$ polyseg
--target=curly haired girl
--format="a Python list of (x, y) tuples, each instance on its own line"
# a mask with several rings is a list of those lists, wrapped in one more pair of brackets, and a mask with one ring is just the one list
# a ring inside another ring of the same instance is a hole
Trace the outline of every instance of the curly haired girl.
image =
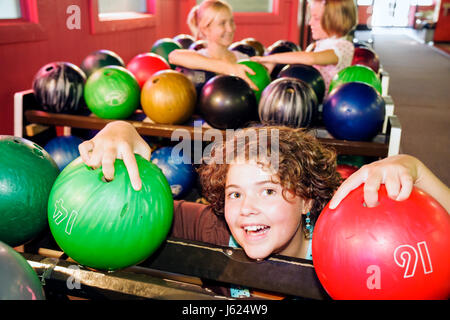
[[(324, 206), (331, 200), (330, 205), (334, 209), (351, 190), (364, 183), (365, 201), (368, 206), (376, 206), (379, 184), (385, 184), (391, 198), (400, 201), (407, 199), (413, 186), (421, 188), (449, 209), (449, 188), (417, 159), (407, 155), (397, 155), (364, 166), (349, 178), (339, 187), (340, 177), (336, 171), (336, 153), (320, 145), (319, 141), (301, 129), (278, 126), (266, 127), (252, 127), (236, 131), (234, 135), (223, 143), (219, 141), (211, 148), (211, 152), (199, 169), (200, 179), (204, 195), (210, 204), (206, 205), (184, 201), (175, 201), (172, 236), (222, 245), (240, 245), (251, 259), (263, 259), (275, 254), (311, 259), (311, 236), (314, 223)], [(136, 190), (142, 188), (134, 152), (150, 160), (150, 148), (138, 134), (132, 125), (124, 121), (116, 121), (108, 124), (93, 139), (83, 142), (79, 147), (81, 157), (88, 166), (101, 167), (106, 180), (112, 180), (114, 176), (114, 162), (117, 157), (123, 159), (128, 170), (132, 186)]]
[[(199, 169), (200, 180), (204, 197), (211, 204), (207, 205), (175, 200), (172, 236), (222, 245), (240, 245), (249, 257), (255, 259), (263, 259), (273, 254), (279, 254), (311, 259), (311, 237), (313, 224), (322, 209), (332, 197), (340, 182), (340, 177), (336, 171), (336, 154), (323, 146), (313, 137), (301, 129), (296, 129), (280, 126), (252, 127), (236, 131), (232, 137), (223, 143), (217, 143), (211, 148), (211, 152)], [(133, 127), (126, 122), (119, 121), (108, 124), (94, 139), (80, 145), (80, 152), (87, 165), (94, 166), (102, 166), (106, 179), (113, 179), (112, 160), (116, 157), (123, 158), (128, 169), (134, 188), (139, 189), (140, 181), (137, 169), (133, 164), (133, 153), (139, 153), (148, 159), (150, 154)], [(114, 155), (111, 148), (118, 151)]]

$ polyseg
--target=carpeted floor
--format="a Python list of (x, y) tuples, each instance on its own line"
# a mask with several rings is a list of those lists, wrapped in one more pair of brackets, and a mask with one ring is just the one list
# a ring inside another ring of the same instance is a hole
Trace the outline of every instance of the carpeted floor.
[(370, 37), (374, 40), (374, 49), (378, 54), (384, 69), (388, 72), (390, 77), (389, 92), (394, 101), (395, 111), (402, 125), (401, 152), (411, 154), (419, 158), (445, 183), (450, 187), (450, 56), (431, 46), (422, 43), (410, 35), (399, 32), (377, 32), (373, 30)]

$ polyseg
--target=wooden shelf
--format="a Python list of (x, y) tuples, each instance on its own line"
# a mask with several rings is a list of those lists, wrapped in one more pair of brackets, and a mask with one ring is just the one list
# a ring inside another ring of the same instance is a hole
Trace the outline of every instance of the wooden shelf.
[[(108, 123), (116, 120), (102, 119), (97, 117), (50, 113), (42, 111), (32, 110), (26, 110), (25, 115), (27, 122), (47, 125), (66, 126), (77, 128), (92, 129), (100, 130)], [(320, 137), (326, 135), (325, 130), (320, 128), (312, 129), (319, 141), (326, 146), (334, 148), (339, 154), (354, 155), (359, 155), (377, 157), (386, 157), (388, 152), (388, 144), (377, 142), (366, 142), (339, 140), (330, 138)], [(203, 138), (203, 133), (211, 128), (174, 125), (157, 124), (139, 121), (132, 121), (126, 120), (134, 126), (141, 135), (154, 136), (170, 138), (175, 130), (183, 130), (190, 135), (191, 140), (199, 140)], [(377, 140), (382, 140), (384, 136), (380, 135)], [(225, 135), (225, 131), (221, 132)]]
[[(32, 125), (61, 126), (86, 129), (100, 130), (108, 123), (116, 120), (104, 119), (93, 116), (74, 115), (50, 113), (41, 111), (36, 101), (31, 89), (15, 93), (15, 135), (22, 136), (26, 127)], [(371, 142), (357, 141), (351, 141), (334, 139), (324, 127), (312, 128), (311, 133), (317, 137), (320, 142), (324, 145), (335, 149), (338, 154), (343, 155), (356, 155), (372, 157), (386, 157), (390, 154), (398, 154), (400, 141), (401, 130), (401, 126), (398, 119), (395, 115), (390, 115), (386, 125), (389, 128), (385, 134), (379, 134)], [(175, 130), (183, 130), (185, 136), (189, 136), (193, 140), (199, 140), (210, 141), (210, 138), (204, 139), (204, 133), (212, 128), (206, 127), (196, 127), (184, 125), (166, 125), (134, 120), (124, 120), (131, 123), (141, 135), (150, 136), (161, 137), (170, 139)], [(221, 131), (224, 135), (226, 131)]]

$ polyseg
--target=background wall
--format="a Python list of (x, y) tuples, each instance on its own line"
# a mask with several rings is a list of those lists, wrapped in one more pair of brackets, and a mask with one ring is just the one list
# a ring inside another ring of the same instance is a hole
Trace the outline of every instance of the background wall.
[[(52, 61), (66, 61), (80, 65), (84, 57), (94, 50), (109, 49), (120, 55), (126, 63), (137, 54), (149, 51), (156, 40), (165, 37), (172, 37), (181, 33), (190, 33), (185, 21), (190, 8), (196, 4), (196, 0), (147, 0), (147, 5), (155, 14), (152, 21), (149, 25), (136, 24), (123, 21), (119, 24), (126, 29), (115, 30), (112, 23), (103, 33), (92, 33), (91, 28), (98, 14), (92, 12), (93, 4), (98, 0), (21, 0), (22, 4), (26, 4), (32, 9), (24, 14), (28, 18), (20, 23), (0, 19), (0, 69), (2, 73), (0, 80), (0, 134), (13, 134), (13, 96), (15, 92), (30, 89), (33, 77), (40, 67)], [(299, 43), (303, 15), (301, 10), (306, 0), (273, 0), (273, 13), (263, 13), (235, 12), (236, 29), (235, 41), (248, 37), (254, 37), (267, 46), (278, 40), (283, 39)], [(435, 41), (450, 41), (450, 0), (441, 0), (439, 18), (435, 33)], [(66, 11), (71, 4), (80, 8), (80, 29), (68, 29), (66, 23), (71, 14)], [(359, 10), (359, 23), (364, 24), (370, 19), (371, 7), (361, 6)], [(301, 45), (304, 49), (310, 39), (307, 27), (303, 33), (303, 41)]]
[(434, 35), (434, 41), (437, 42), (450, 42), (450, 0), (441, 0), (441, 2), (439, 10), (439, 15)]
[[(91, 34), (92, 6), (91, 0), (53, 0), (39, 1), (25, 0), (24, 2), (35, 4), (35, 12), (29, 15), (35, 24), (30, 28), (31, 23), (19, 25), (11, 21), (0, 21), (0, 66), (2, 73), (0, 80), (0, 134), (13, 134), (13, 96), (15, 92), (30, 89), (34, 75), (45, 64), (54, 61), (68, 61), (79, 66), (86, 55), (95, 50), (102, 49), (109, 49), (120, 55), (126, 64), (131, 58), (140, 53), (150, 51), (153, 43), (157, 40), (164, 37), (173, 37), (180, 33), (190, 33), (185, 21), (190, 8), (195, 5), (195, 0), (149, 0), (148, 4), (155, 13), (155, 18), (152, 25), (129, 30), (111, 30), (106, 32)], [(299, 35), (299, 28), (297, 19), (298, 9), (298, 0), (274, 0), (274, 9), (272, 14), (266, 13), (235, 13), (237, 28), (235, 36), (235, 41), (248, 37), (254, 37), (267, 46), (280, 39), (285, 39), (298, 43)], [(66, 23), (71, 14), (66, 12), (70, 5), (75, 5), (80, 8), (81, 20), (80, 29), (68, 29)]]

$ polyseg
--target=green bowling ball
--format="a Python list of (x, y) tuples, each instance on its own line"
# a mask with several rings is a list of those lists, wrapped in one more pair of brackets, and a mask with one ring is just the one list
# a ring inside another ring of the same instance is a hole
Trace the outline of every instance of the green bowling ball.
[(250, 75), (252, 74), (247, 73), (247, 75), (250, 79), (259, 89), (260, 90), (253, 90), (255, 94), (258, 103), (260, 100), (260, 98), (263, 90), (270, 84), (271, 80), (270, 76), (266, 68), (261, 64), (260, 63), (248, 60), (242, 60), (237, 63), (245, 65), (252, 69), (255, 73), (255, 75)]
[(85, 165), (79, 157), (69, 164), (61, 173), (55, 182), (49, 198), (48, 209), (48, 219), (52, 235), (62, 250), (73, 259), (82, 265), (101, 270), (114, 270), (138, 264), (150, 256), (162, 243), (167, 237), (173, 218), (173, 199), (169, 184), (161, 171), (157, 166), (136, 154), (137, 163), (143, 186), (140, 191), (135, 191), (131, 185), (127, 170), (122, 160), (116, 160), (114, 180), (108, 182), (104, 179), (101, 167), (94, 170)]
[(0, 240), (13, 247), (24, 244), (33, 239), (47, 227), (47, 207), (48, 197), (53, 184), (59, 173), (58, 167), (48, 153), (40, 146), (28, 140), (18, 137), (3, 135), (0, 140)]
[[(181, 45), (177, 42), (170, 38), (164, 38), (157, 40), (153, 45), (150, 52), (157, 54), (162, 57), (168, 62), (169, 62), (169, 58), (168, 57), (170, 53), (174, 50), (178, 49), (182, 49)], [(171, 69), (175, 69), (176, 67), (175, 65), (171, 64), (170, 65)]]
[(0, 241), (0, 300), (45, 300), (45, 295), (40, 280), (35, 272), (24, 257), (23, 257), (11, 247)]
[(339, 164), (348, 165), (360, 168), (361, 167), (366, 164), (371, 162), (367, 159), (367, 157), (355, 155), (338, 155), (337, 158), (337, 163)]
[(97, 116), (106, 119), (125, 119), (132, 115), (135, 110), (139, 107), (140, 99), (140, 88), (136, 79), (132, 73), (123, 67), (117, 66), (108, 66), (97, 70), (90, 76), (86, 82), (84, 90), (84, 97), (89, 110)]
[(343, 69), (338, 72), (333, 78), (330, 84), (329, 89), (329, 93), (335, 88), (340, 85), (344, 83), (351, 82), (362, 82), (372, 86), (381, 94), (382, 92), (381, 82), (376, 73), (370, 68), (365, 66), (359, 65), (354, 65)]

